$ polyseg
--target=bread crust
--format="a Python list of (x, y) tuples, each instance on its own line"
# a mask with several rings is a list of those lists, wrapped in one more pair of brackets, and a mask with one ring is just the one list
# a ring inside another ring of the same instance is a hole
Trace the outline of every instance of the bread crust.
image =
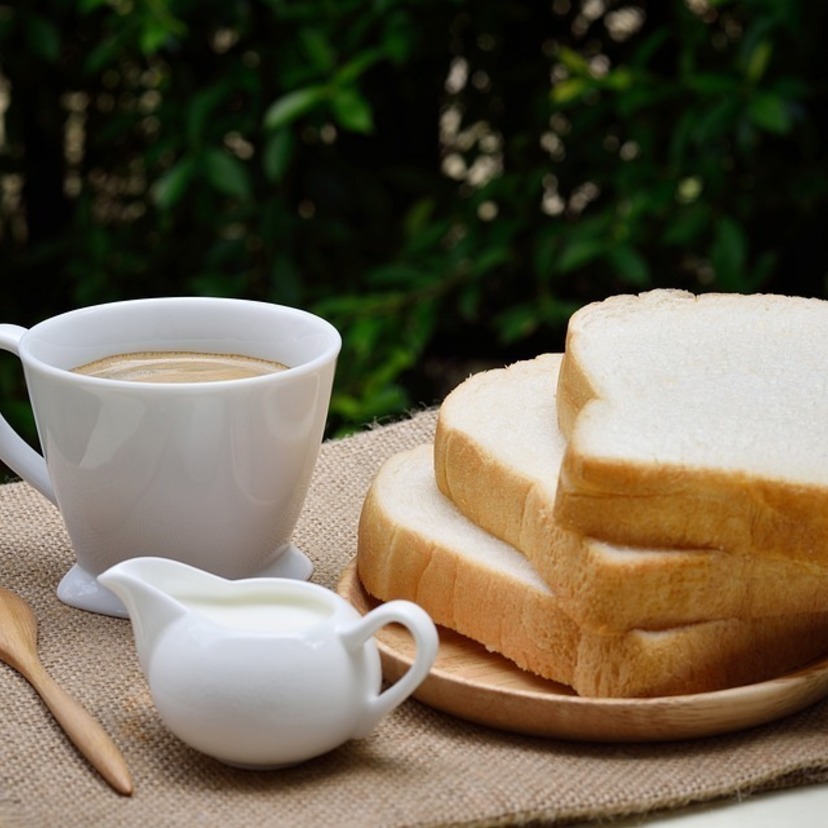
[(521, 555), (467, 520), (436, 488), (432, 461), (433, 447), (428, 445), (393, 456), (379, 470), (364, 501), (358, 529), (358, 574), (365, 589), (381, 601), (402, 598), (419, 603), (437, 623), (450, 628), (511, 659), (521, 668), (572, 687), (580, 695), (598, 697), (641, 697), (703, 692), (767, 679), (821, 655), (828, 632), (828, 613), (711, 621), (656, 632), (637, 630), (604, 634), (584, 629), (564, 611), (554, 592), (520, 568)]
[(728, 473), (657, 463), (620, 462), (594, 457), (580, 447), (576, 434), (565, 452), (556, 493), (555, 517), (563, 526), (593, 537), (621, 544), (655, 547), (723, 549), (778, 559), (798, 560), (818, 566), (828, 565), (828, 493), (823, 487), (770, 480), (735, 471)]

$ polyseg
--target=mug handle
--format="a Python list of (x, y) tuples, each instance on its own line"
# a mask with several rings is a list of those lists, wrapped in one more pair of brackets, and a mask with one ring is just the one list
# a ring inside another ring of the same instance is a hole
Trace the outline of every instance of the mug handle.
[(341, 632), (341, 639), (348, 650), (354, 651), (365, 644), (368, 639), (382, 627), (392, 623), (398, 623), (406, 627), (413, 637), (416, 645), (416, 654), (413, 662), (405, 674), (386, 690), (367, 699), (365, 712), (352, 738), (364, 738), (372, 731), (381, 718), (400, 704), (413, 693), (426, 677), (436, 659), (439, 643), (437, 630), (430, 616), (417, 604), (404, 600), (392, 600), (373, 609), (352, 626)]
[[(55, 504), (56, 499), (45, 461), (42, 455), (35, 450), (21, 437), (0, 414), (0, 459), (10, 468)], [(0, 349), (5, 350), (19, 357), (19, 342), (28, 329), (16, 325), (0, 324)]]

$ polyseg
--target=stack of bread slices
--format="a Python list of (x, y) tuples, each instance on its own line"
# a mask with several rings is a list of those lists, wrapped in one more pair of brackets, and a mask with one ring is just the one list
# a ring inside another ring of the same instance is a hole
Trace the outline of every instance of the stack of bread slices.
[(496, 651), (522, 668), (593, 697), (646, 697), (704, 692), (763, 681), (803, 665), (828, 653), (828, 302), (771, 295), (694, 294), (660, 289), (636, 296), (617, 296), (582, 308), (570, 320), (564, 354), (549, 354), (470, 376), (440, 406), (434, 442), (394, 456), (382, 466), (367, 494), (360, 519), (357, 565), (361, 585), (378, 600), (404, 598), (418, 602), (438, 622)]

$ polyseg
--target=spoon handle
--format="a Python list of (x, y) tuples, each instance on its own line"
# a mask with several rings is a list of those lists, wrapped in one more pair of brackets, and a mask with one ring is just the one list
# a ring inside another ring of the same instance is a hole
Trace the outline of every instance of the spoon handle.
[(44, 669), (29, 670), (28, 678), (56, 720), (73, 743), (107, 782), (118, 792), (129, 796), (133, 790), (131, 775), (121, 752), (97, 720), (93, 718), (83, 706), (58, 685)]

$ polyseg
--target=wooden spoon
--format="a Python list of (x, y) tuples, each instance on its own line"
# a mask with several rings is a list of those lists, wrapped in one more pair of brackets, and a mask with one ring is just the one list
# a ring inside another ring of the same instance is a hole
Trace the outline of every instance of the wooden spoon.
[(121, 794), (130, 795), (133, 789), (130, 773), (122, 754), (100, 724), (73, 698), (54, 682), (40, 662), (37, 652), (37, 620), (29, 605), (15, 593), (0, 587), (0, 659), (22, 674), (38, 693), (57, 721), (74, 744), (108, 783)]

